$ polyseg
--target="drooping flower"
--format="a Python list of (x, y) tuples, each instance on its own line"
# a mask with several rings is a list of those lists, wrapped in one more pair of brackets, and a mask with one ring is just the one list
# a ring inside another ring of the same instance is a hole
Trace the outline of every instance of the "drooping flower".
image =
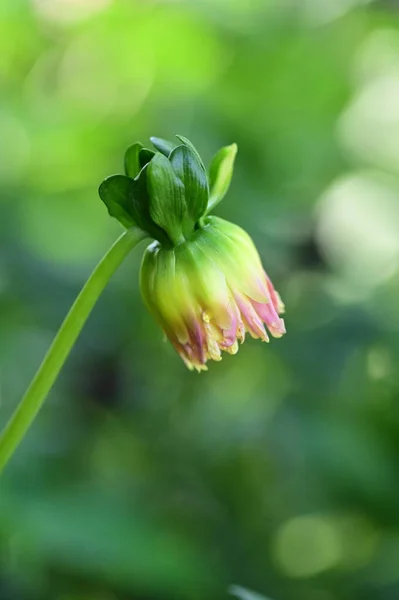
[(238, 350), (238, 342), (244, 342), (246, 331), (254, 338), (269, 341), (268, 332), (274, 337), (281, 337), (285, 332), (284, 320), (279, 316), (284, 312), (284, 306), (270, 279), (264, 270), (258, 253), (249, 235), (238, 226), (208, 214), (227, 192), (230, 183), (237, 147), (233, 145), (221, 149), (213, 159), (208, 176), (201, 159), (192, 144), (185, 138), (178, 136), (182, 143), (177, 146), (163, 140), (152, 138), (156, 153), (136, 144), (127, 151), (125, 159), (126, 176), (118, 175), (106, 179), (100, 187), (100, 195), (106, 204), (111, 215), (117, 217), (126, 227), (139, 226), (156, 240), (148, 246), (143, 258), (140, 277), (140, 284), (144, 302), (188, 367), (199, 371), (206, 370), (208, 360), (221, 360), (223, 350), (234, 355)]

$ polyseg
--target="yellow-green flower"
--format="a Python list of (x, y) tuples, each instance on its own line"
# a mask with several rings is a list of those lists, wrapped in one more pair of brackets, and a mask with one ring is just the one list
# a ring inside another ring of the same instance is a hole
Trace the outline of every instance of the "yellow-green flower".
[(152, 137), (157, 153), (136, 144), (129, 149), (126, 155), (126, 175), (116, 175), (104, 181), (100, 188), (100, 194), (112, 216), (116, 216), (125, 226), (138, 225), (156, 240), (148, 246), (143, 258), (140, 277), (141, 292), (146, 305), (186, 364), (190, 369), (207, 370), (207, 360), (221, 360), (222, 352), (236, 353), (247, 332), (254, 338), (269, 341), (267, 330), (274, 337), (281, 337), (285, 332), (284, 320), (279, 316), (284, 312), (284, 305), (264, 270), (258, 253), (249, 235), (238, 226), (208, 214), (226, 193), (230, 183), (236, 151), (235, 145), (221, 149), (213, 160), (208, 175), (196, 150), (186, 138), (180, 137), (181, 144), (177, 146)]

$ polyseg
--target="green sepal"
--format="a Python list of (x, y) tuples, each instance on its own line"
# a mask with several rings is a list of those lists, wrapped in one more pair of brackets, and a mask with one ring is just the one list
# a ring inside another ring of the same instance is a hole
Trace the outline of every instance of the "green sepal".
[(189, 139), (181, 135), (176, 135), (177, 138), (187, 147), (193, 152), (202, 168), (206, 174), (206, 169), (200, 155), (194, 146)]
[(135, 178), (141, 170), (142, 166), (140, 163), (139, 155), (141, 150), (143, 149), (143, 145), (138, 142), (130, 146), (125, 153), (124, 162), (125, 171), (126, 175), (132, 178)]
[(99, 187), (99, 195), (106, 206), (111, 217), (116, 218), (126, 229), (139, 224), (134, 217), (131, 199), (131, 192), (133, 181), (128, 177), (124, 175), (112, 175), (104, 180)]
[(137, 177), (132, 182), (131, 197), (133, 214), (135, 215), (138, 226), (145, 231), (149, 233), (152, 237), (166, 245), (171, 245), (167, 235), (164, 230), (159, 227), (152, 219), (150, 213), (150, 198), (148, 190), (148, 185), (149, 165), (152, 163), (147, 163), (142, 169)]
[(139, 159), (140, 167), (142, 168), (151, 161), (154, 156), (155, 156), (155, 152), (153, 150), (145, 148), (142, 148), (139, 153)]
[(199, 161), (195, 152), (189, 146), (181, 145), (174, 149), (170, 155), (169, 159), (175, 172), (179, 178), (184, 183), (185, 193), (185, 199), (187, 207), (188, 216), (194, 225), (205, 212), (208, 201), (208, 183), (206, 174)]
[(156, 239), (167, 245), (170, 245), (167, 235), (157, 224), (152, 221), (149, 210), (149, 198), (147, 189), (146, 174), (146, 166), (140, 172), (138, 176), (134, 179), (124, 175), (114, 175), (107, 178), (102, 182), (99, 188), (99, 194), (106, 206), (110, 215), (115, 218), (126, 228), (134, 226), (138, 227)]
[(228, 191), (232, 178), (235, 158), (237, 153), (237, 144), (232, 144), (232, 145), (221, 148), (213, 158), (209, 170), (210, 192), (207, 211), (206, 212), (208, 213), (221, 201)]
[(141, 143), (137, 142), (128, 148), (125, 154), (124, 162), (125, 170), (126, 175), (134, 179), (139, 173), (144, 166), (152, 159), (155, 154), (155, 152), (150, 149), (145, 148)]
[(176, 146), (176, 144), (167, 140), (161, 139), (163, 138), (154, 137), (150, 137), (150, 140), (156, 149), (160, 152), (165, 156), (168, 157), (169, 155)]
[(172, 243), (176, 245), (184, 241), (183, 230), (183, 224), (186, 218), (187, 211), (185, 201), (184, 190), (184, 186), (181, 180), (176, 175), (170, 162), (163, 154), (157, 153), (148, 165), (147, 170), (147, 188), (150, 198), (150, 214), (153, 221), (159, 226), (166, 231)]

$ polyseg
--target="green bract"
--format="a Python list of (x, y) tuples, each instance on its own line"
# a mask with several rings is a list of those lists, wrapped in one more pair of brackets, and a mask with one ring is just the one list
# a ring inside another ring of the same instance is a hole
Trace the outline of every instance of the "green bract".
[(199, 225), (201, 220), (226, 194), (231, 181), (237, 148), (235, 144), (221, 149), (212, 160), (209, 175), (196, 149), (188, 139), (182, 136), (177, 136), (179, 145), (153, 136), (151, 139), (156, 151), (145, 148), (138, 142), (129, 147), (125, 154), (125, 174), (112, 175), (104, 180), (99, 188), (99, 195), (107, 207), (109, 214), (117, 219), (125, 228), (138, 227), (166, 246), (173, 247), (189, 240)]

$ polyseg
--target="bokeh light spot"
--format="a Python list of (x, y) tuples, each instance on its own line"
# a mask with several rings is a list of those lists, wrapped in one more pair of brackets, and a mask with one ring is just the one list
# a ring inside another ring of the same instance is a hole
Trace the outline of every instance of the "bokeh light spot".
[(351, 284), (367, 290), (389, 278), (399, 267), (399, 190), (395, 181), (388, 177), (375, 173), (365, 172), (351, 174), (336, 181), (325, 193), (319, 203), (317, 214), (317, 235), (318, 241), (328, 262)]
[(399, 32), (394, 29), (384, 28), (373, 31), (366, 39), (360, 47), (356, 54), (354, 62), (354, 73), (356, 81), (361, 84), (365, 84), (376, 79), (385, 73), (392, 72), (392, 69), (397, 69), (399, 62)]
[(342, 553), (342, 568), (349, 570), (357, 570), (369, 564), (373, 557), (376, 550), (379, 539), (379, 533), (370, 521), (364, 516), (360, 514), (352, 514), (348, 513), (335, 519), (336, 527), (341, 539)]
[(112, 0), (33, 0), (33, 4), (38, 13), (43, 19), (54, 22), (63, 23), (71, 23), (83, 20), (90, 17), (111, 5)]
[(372, 0), (300, 0), (298, 2), (302, 9), (306, 19), (311, 24), (320, 25), (339, 18), (349, 11), (360, 5), (367, 5)]
[(381, 380), (386, 378), (392, 373), (393, 365), (392, 359), (390, 354), (387, 348), (377, 346), (373, 346), (369, 351), (367, 357), (367, 366), (369, 377), (374, 380)]
[(325, 517), (313, 515), (296, 517), (283, 524), (277, 533), (275, 544), (275, 555), (281, 570), (288, 576), (296, 578), (306, 578), (316, 575), (337, 565), (341, 558), (342, 550), (339, 535), (330, 519)]
[(396, 67), (373, 79), (363, 87), (342, 115), (338, 123), (338, 136), (345, 149), (356, 158), (366, 161), (371, 164), (397, 172), (399, 167), (399, 69)]

